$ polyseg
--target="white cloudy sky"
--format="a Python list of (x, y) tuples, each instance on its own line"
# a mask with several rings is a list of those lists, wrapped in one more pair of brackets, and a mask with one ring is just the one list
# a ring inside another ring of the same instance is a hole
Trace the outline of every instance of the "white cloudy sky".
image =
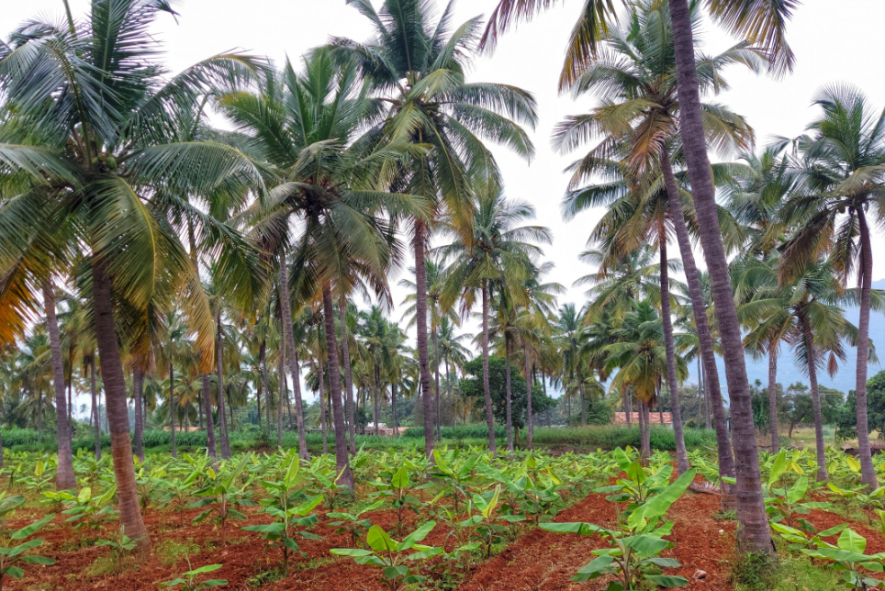
[[(844, 81), (860, 87), (878, 108), (885, 106), (885, 78), (881, 74), (881, 23), (885, 21), (885, 2), (878, 0), (805, 0), (789, 26), (789, 39), (799, 59), (794, 73), (780, 81), (734, 69), (727, 76), (733, 88), (717, 99), (747, 117), (757, 133), (757, 143), (764, 144), (772, 135), (798, 136), (816, 113), (809, 103), (821, 85)], [(570, 287), (574, 279), (591, 271), (576, 259), (598, 214), (589, 211), (568, 224), (560, 219), (559, 204), (567, 180), (562, 170), (574, 157), (556, 154), (548, 147), (551, 130), (565, 115), (583, 112), (593, 106), (586, 100), (577, 102), (557, 94), (556, 85), (567, 36), (583, 1), (569, 0), (505, 36), (494, 55), (479, 58), (470, 77), (475, 81), (496, 81), (517, 85), (534, 93), (539, 103), (540, 122), (533, 135), (538, 155), (529, 165), (500, 148), (497, 152), (510, 196), (530, 201), (538, 209), (538, 222), (551, 228), (556, 240), (546, 253), (557, 266), (550, 278)], [(170, 70), (176, 71), (215, 53), (235, 49), (282, 60), (287, 54), (294, 60), (333, 35), (364, 39), (371, 32), (364, 19), (342, 0), (179, 0), (176, 5), (180, 18), (162, 17), (154, 30), (167, 51), (165, 58)], [(5, 35), (23, 20), (36, 16), (58, 19), (63, 17), (62, 0), (2, 0), (1, 34)], [(456, 7), (457, 23), (482, 13), (489, 14), (498, 0), (462, 0)], [(703, 34), (707, 52), (720, 51), (736, 41), (709, 22)], [(874, 278), (885, 277), (885, 241), (880, 233), (875, 240)], [(85, 14), (90, 0), (69, 0), (76, 18)], [(571, 289), (563, 299), (581, 302), (581, 290)]]

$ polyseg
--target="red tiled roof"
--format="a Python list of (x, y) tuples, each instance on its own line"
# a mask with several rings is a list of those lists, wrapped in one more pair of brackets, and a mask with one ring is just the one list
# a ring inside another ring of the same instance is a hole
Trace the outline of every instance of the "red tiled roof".
[[(625, 412), (615, 412), (615, 424), (626, 424), (627, 422)], [(660, 415), (658, 412), (650, 412), (649, 414), (650, 424), (661, 424)], [(672, 424), (672, 413), (668, 412), (663, 412), (663, 424)], [(639, 412), (631, 412), (631, 424), (639, 424)]]

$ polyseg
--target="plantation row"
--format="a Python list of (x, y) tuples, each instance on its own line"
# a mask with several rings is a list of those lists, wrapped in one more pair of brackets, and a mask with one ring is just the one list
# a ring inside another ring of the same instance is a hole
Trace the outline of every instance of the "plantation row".
[[(246, 453), (218, 463), (204, 454), (150, 455), (143, 463), (135, 460), (137, 492), (142, 514), (155, 511), (171, 515), (180, 527), (188, 523), (212, 523), (222, 546), (260, 539), (279, 579), (285, 579), (295, 563), (307, 558), (300, 545), (332, 532), (346, 535), (347, 545), (329, 551), (373, 570), (383, 587), (391, 591), (441, 580), (458, 583), (473, 565), (487, 559), (533, 527), (568, 535), (596, 536), (595, 558), (573, 575), (576, 582), (607, 576), (612, 590), (686, 586), (688, 579), (667, 573), (681, 565), (678, 560), (661, 555), (676, 545), (666, 511), (691, 487), (720, 486), (719, 470), (703, 451), (691, 452), (692, 469), (676, 478), (669, 453), (655, 452), (644, 467), (637, 450), (630, 448), (555, 456), (520, 452), (512, 458), (495, 458), (479, 448), (435, 450), (432, 463), (417, 451), (360, 451), (351, 461), (358, 485), (356, 492), (339, 485), (333, 457), (324, 455), (303, 463), (294, 450), (271, 454)], [(7, 457), (7, 489), (0, 497), (0, 529), (7, 542), (0, 550), (0, 589), (4, 577), (23, 578), (33, 569), (54, 564), (56, 551), (45, 546), (39, 531), (70, 526), (108, 549), (120, 575), (138, 540), (129, 539), (117, 522), (115, 477), (110, 463), (79, 452), (74, 461), (80, 492), (53, 491), (56, 456), (10, 452)], [(884, 487), (868, 493), (859, 485), (860, 464), (852, 457), (830, 448), (826, 454), (831, 481), (825, 485), (814, 481), (815, 453), (802, 450), (761, 455), (767, 511), (783, 551), (802, 553), (842, 569), (846, 586), (860, 588), (884, 585), (869, 574), (883, 571), (885, 553), (865, 555), (865, 540), (845, 523), (819, 532), (804, 517), (815, 509), (865, 517), (869, 522), (878, 521), (885, 533)], [(593, 491), (618, 507), (617, 528), (594, 523), (551, 522), (554, 515)], [(224, 564), (200, 564), (197, 556), (184, 556), (189, 568), (179, 576), (159, 584), (193, 590), (225, 585), (228, 580), (207, 578)], [(372, 521), (383, 511), (396, 517), (386, 529)], [(885, 476), (885, 459), (877, 459), (876, 472)], [(430, 544), (423, 543), (430, 533), (441, 529)]]
[[(571, 446), (579, 448), (599, 448), (611, 450), (617, 447), (639, 447), (641, 435), (638, 427), (612, 426), (596, 426), (592, 429), (580, 428), (535, 428), (534, 443), (540, 446)], [(50, 434), (28, 429), (13, 429), (0, 432), (4, 448), (17, 452), (25, 451), (55, 453), (58, 441)], [(372, 435), (358, 435), (356, 439), (358, 446), (365, 449), (415, 448), (424, 446), (424, 428), (410, 428), (399, 437), (380, 437)], [(484, 426), (442, 427), (441, 432), (443, 444), (480, 445), (488, 441), (488, 429)], [(231, 431), (228, 436), (232, 450), (241, 452), (256, 448), (274, 446), (276, 439), (274, 435), (262, 430)], [(177, 448), (194, 450), (208, 447), (208, 435), (200, 430), (175, 434)], [(672, 429), (665, 427), (652, 427), (650, 437), (651, 449), (675, 451), (675, 437)], [(715, 435), (711, 430), (687, 429), (685, 433), (685, 444), (690, 449), (716, 446)], [(168, 431), (150, 430), (144, 432), (144, 447), (149, 450), (156, 449), (168, 451), (172, 438)], [(73, 451), (94, 451), (95, 438), (84, 437), (72, 440)], [(305, 436), (310, 451), (318, 453), (322, 450), (322, 433), (308, 432)], [(287, 450), (298, 446), (298, 433), (286, 430), (282, 435), (282, 447)], [(102, 434), (100, 438), (101, 448), (110, 449), (110, 435)], [(496, 427), (495, 438), (503, 442), (506, 438), (504, 427)]]

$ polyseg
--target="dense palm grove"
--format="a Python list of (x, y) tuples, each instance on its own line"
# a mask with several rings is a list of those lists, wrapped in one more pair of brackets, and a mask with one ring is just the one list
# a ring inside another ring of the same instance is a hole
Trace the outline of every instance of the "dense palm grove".
[[(626, 3), (590, 0), (571, 37), (559, 86), (574, 96), (577, 112), (555, 127), (553, 149), (576, 156), (561, 207), (565, 220), (603, 209), (579, 259), (588, 265), (585, 303), (559, 302), (564, 286), (550, 282), (543, 247), (553, 241), (550, 229), (533, 224), (534, 207), (509, 197), (494, 152), (506, 149), (530, 161), (535, 151), (528, 133), (538, 121), (535, 99), (528, 90), (469, 79), (471, 62), (509, 28), (553, 2), (502, 0), (489, 21), (452, 22), (452, 9), (417, 0), (348, 1), (375, 29), (370, 39), (333, 38), (300, 60), (277, 63), (244, 53), (217, 54), (174, 76), (164, 69), (151, 24), (176, 14), (166, 0), (93, 0), (89, 14), (25, 23), (0, 44), (0, 382), (3, 424), (57, 433), (57, 490), (75, 490), (73, 436), (89, 433), (100, 458), (103, 431), (109, 432), (120, 520), (128, 537), (148, 549), (132, 457), (145, 458), (145, 431), (166, 430), (172, 454), (193, 429), (205, 432), (210, 461), (230, 459), (234, 434), (251, 428), (270, 446), (293, 445), (306, 463), (312, 436), (334, 455), (339, 485), (351, 488), (359, 434), (400, 426), (423, 428), (423, 456), (431, 461), (443, 427), (484, 422), (491, 455), (532, 448), (535, 425), (609, 423), (615, 409), (639, 413), (642, 458), (651, 457), (651, 412), (672, 411), (677, 472), (686, 473), (693, 462), (685, 446), (685, 425), (715, 428), (723, 507), (736, 507), (742, 548), (768, 552), (772, 548), (755, 435), (761, 413), (775, 452), (780, 448), (778, 364), (795, 363), (806, 373), (816, 439), (817, 480), (828, 480), (819, 374), (855, 369), (854, 417), (862, 482), (878, 486), (870, 449), (866, 393), (870, 313), (885, 309), (885, 296), (872, 288), (872, 235), (885, 209), (885, 120), (871, 100), (849, 85), (826, 85), (813, 100), (818, 112), (804, 135), (757, 147), (751, 123), (716, 100), (733, 68), (788, 75), (794, 60), (784, 34), (796, 2), (650, 0)], [(696, 52), (703, 5), (716, 21), (746, 39), (716, 56)], [(755, 407), (742, 351), (768, 359), (767, 408)], [(388, 279), (402, 268), (407, 299), (395, 302)], [(701, 387), (685, 386), (692, 363), (699, 369)], [(857, 368), (842, 368), (848, 348), (856, 348)], [(496, 425), (503, 425), (507, 451), (496, 449)], [(847, 306), (861, 310), (857, 326), (846, 319)]]

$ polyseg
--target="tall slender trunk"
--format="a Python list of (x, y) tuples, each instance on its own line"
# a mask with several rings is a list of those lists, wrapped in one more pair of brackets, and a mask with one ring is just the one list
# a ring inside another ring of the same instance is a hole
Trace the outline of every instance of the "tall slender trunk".
[(506, 332), (504, 336), (505, 342), (505, 407), (506, 417), (505, 426), (508, 451), (513, 453), (514, 449), (513, 437), (512, 408), (511, 371), (510, 358), (511, 350), (510, 337)]
[(106, 273), (104, 262), (94, 257), (92, 262), (94, 325), (104, 388), (106, 395), (106, 410), (108, 417), (120, 520), (128, 537), (137, 541), (139, 550), (150, 551), (150, 539), (142, 518), (136, 487), (132, 448), (129, 431), (128, 412), (124, 378), (114, 318), (110, 279)]
[(421, 387), (425, 444), (425, 456), (432, 461), (434, 445), (433, 418), (433, 406), (431, 398), (431, 377), (429, 367), (427, 340), (427, 295), (425, 253), (427, 239), (426, 234), (426, 228), (423, 222), (415, 221), (414, 244), (416, 287), (416, 303), (415, 312), (420, 381)]
[(142, 369), (136, 368), (133, 373), (135, 405), (134, 411), (135, 415), (134, 445), (136, 455), (142, 463), (145, 458), (144, 449), (144, 424), (143, 391), (143, 382), (144, 374)]
[(777, 391), (777, 362), (779, 342), (769, 342), (769, 370), (768, 383), (769, 405), (769, 419), (771, 435), (771, 445), (772, 453), (778, 453), (780, 449), (778, 418)]
[(625, 388), (622, 394), (622, 399), (623, 409), (625, 414), (626, 422), (628, 428), (632, 425), (632, 414), (630, 406), (629, 394), (628, 389)]
[(640, 447), (640, 456), (644, 465), (649, 455), (645, 446), (645, 415), (643, 411), (644, 409), (644, 402), (640, 400), (640, 406), (638, 415), (639, 423)]
[(393, 432), (395, 436), (399, 436), (397, 413), (397, 390), (395, 381), (391, 381), (391, 402), (392, 422)]
[(201, 376), (202, 396), (202, 401), (206, 422), (205, 424), (207, 436), (207, 450), (210, 457), (217, 458), (214, 424), (214, 418), (212, 410), (211, 393), (210, 384), (208, 374), (203, 373)]
[(737, 510), (743, 551), (774, 552), (769, 523), (765, 510), (750, 393), (739, 323), (733, 298), (726, 256), (719, 227), (715, 191), (708, 157), (701, 111), (692, 24), (687, 0), (669, 0), (674, 39), (674, 44), (683, 146), (697, 214), (701, 240), (711, 281), (716, 314), (724, 350), (729, 352), (725, 366), (734, 435), (735, 463), (737, 482)]
[(176, 407), (175, 409), (174, 386), (174, 369), (173, 364), (170, 360), (169, 367), (169, 408), (170, 420), (171, 442), (171, 457), (177, 457), (176, 432), (175, 421)]
[(496, 454), (495, 428), (490, 389), (489, 364), (489, 302), (488, 283), (487, 279), (482, 279), (482, 355), (483, 377), (483, 388), (487, 427), (488, 425), (489, 449), (494, 457)]
[[(309, 453), (307, 447), (304, 425), (303, 407), (300, 383), (300, 375), (297, 351), (295, 347), (289, 297), (290, 297), (288, 282), (288, 271), (284, 257), (280, 256), (280, 295), (283, 331), (283, 335), (288, 347), (288, 363), (292, 381), (292, 389), (295, 399), (296, 417), (299, 445), (299, 455), (302, 460), (309, 460)], [(290, 424), (291, 422), (291, 410), (290, 412)]]
[[(711, 334), (707, 320), (705, 303), (699, 275), (692, 250), (687, 226), (681, 204), (679, 189), (673, 172), (668, 153), (664, 150), (661, 163), (669, 202), (670, 216), (673, 222), (687, 281), (701, 352), (704, 389), (712, 408), (717, 442), (717, 450), (720, 472), (723, 476), (734, 477), (736, 472), (729, 435)], [(737, 501), (733, 487), (723, 482), (720, 500), (723, 509), (732, 509)], [(705, 408), (706, 424), (709, 430), (709, 414)]]
[(380, 437), (380, 410), (379, 406), (380, 390), (380, 368), (376, 359), (373, 370), (373, 414), (375, 435)]
[(582, 427), (587, 425), (586, 404), (583, 383), (583, 368), (579, 361), (577, 376), (578, 381), (577, 382), (581, 410), (580, 414)]
[(69, 367), (66, 381), (67, 387), (67, 412), (68, 428), (73, 438), (73, 402), (72, 398), (73, 380), (73, 369), (74, 349), (73, 342), (69, 346)]
[(228, 433), (225, 407), (223, 377), (223, 337), (220, 310), (216, 315), (216, 363), (217, 385), (217, 402), (219, 409), (219, 425), (221, 444), (221, 453), (222, 459), (229, 459), (231, 455)]
[(435, 398), (436, 414), (435, 413), (436, 427), (436, 437), (437, 441), (441, 441), (441, 414), (440, 391), (440, 358), (438, 342), (438, 328), (433, 328), (432, 334), (434, 350)]
[[(684, 439), (680, 400), (680, 387), (676, 374), (676, 363), (671, 312), (670, 308), (668, 259), (667, 248), (667, 236), (665, 224), (661, 223), (659, 234), (661, 304), (667, 367), (667, 382), (672, 410), (673, 426), (676, 450), (677, 470), (681, 474), (689, 470), (689, 466)], [(661, 400), (661, 423), (663, 426), (663, 405)]]
[(355, 428), (354, 390), (353, 388), (351, 359), (349, 349), (349, 339), (347, 321), (347, 305), (346, 296), (344, 290), (340, 290), (339, 297), (339, 317), (342, 328), (342, 349), (345, 373), (344, 376), (346, 392), (345, 404), (346, 420), (349, 439), (349, 449), (352, 454), (356, 454)]
[[(217, 454), (214, 427), (214, 418), (212, 413), (211, 390), (208, 372), (201, 371), (201, 385), (203, 412), (206, 417), (207, 447), (207, 451), (210, 457), (217, 458)], [(188, 216), (187, 223), (187, 228), (189, 244), (189, 255), (199, 278), (200, 268), (192, 219)], [(220, 332), (220, 324), (217, 324), (215, 329)], [(216, 343), (221, 343), (217, 338)], [(202, 352), (200, 356), (202, 361)]]
[(43, 297), (50, 343), (50, 347), (56, 405), (56, 423), (58, 454), (57, 459), (56, 490), (69, 490), (76, 489), (76, 479), (73, 465), (71, 431), (68, 419), (65, 389), (64, 372), (59, 329), (56, 313), (55, 295), (50, 280), (45, 280), (42, 284)]
[[(566, 405), (567, 411), (566, 426), (571, 426), (571, 397), (572, 397), (567, 388), (565, 393), (566, 397)], [(574, 370), (572, 366), (569, 371), (569, 387), (573, 386), (574, 380)]]
[(286, 350), (287, 346), (284, 339), (280, 344), (279, 377), (280, 386), (277, 404), (277, 415), (276, 419), (277, 427), (277, 438), (278, 448), (282, 448), (283, 416), (283, 399), (288, 396), (287, 391), (287, 380), (285, 368)]
[(269, 374), (267, 369), (266, 346), (266, 340), (263, 340), (264, 352), (264, 356), (261, 361), (262, 380), (264, 385), (265, 395), (266, 397), (265, 404), (266, 424), (269, 433), (271, 429), (271, 416), (272, 394), (269, 384)]
[(862, 482), (872, 490), (878, 487), (876, 474), (872, 463), (870, 446), (867, 401), (867, 375), (869, 360), (869, 330), (873, 261), (873, 254), (869, 229), (864, 209), (856, 208), (860, 231), (860, 275), (861, 292), (857, 342), (856, 388), (858, 453), (861, 465)]
[(336, 461), (337, 469), (340, 475), (340, 481), (342, 486), (353, 489), (354, 485), (353, 475), (349, 463), (349, 456), (347, 447), (342, 398), (341, 378), (339, 366), (337, 341), (335, 333), (331, 287), (327, 281), (322, 285), (322, 295), (327, 346), (329, 381), (334, 426)]
[(534, 374), (531, 365), (528, 343), (524, 343), (526, 385), (527, 409), (527, 438), (526, 445), (529, 450), (533, 449), (533, 419), (532, 396), (532, 392), (534, 380)]
[(320, 406), (323, 455), (328, 454), (327, 429), (327, 425), (325, 399), (325, 371), (321, 352), (318, 356), (318, 360), (317, 373), (319, 389), (319, 402)]
[(817, 480), (821, 482), (826, 481), (828, 477), (825, 449), (817, 372), (817, 353), (811, 328), (808, 318), (803, 315), (799, 318), (805, 344), (814, 420), (816, 448), (816, 455), (818, 467), (817, 472)]
[(93, 354), (90, 358), (90, 370), (91, 392), (92, 412), (94, 420), (94, 446), (96, 458), (99, 462), (102, 458), (101, 437), (99, 419), (98, 397), (97, 390), (95, 357)]

